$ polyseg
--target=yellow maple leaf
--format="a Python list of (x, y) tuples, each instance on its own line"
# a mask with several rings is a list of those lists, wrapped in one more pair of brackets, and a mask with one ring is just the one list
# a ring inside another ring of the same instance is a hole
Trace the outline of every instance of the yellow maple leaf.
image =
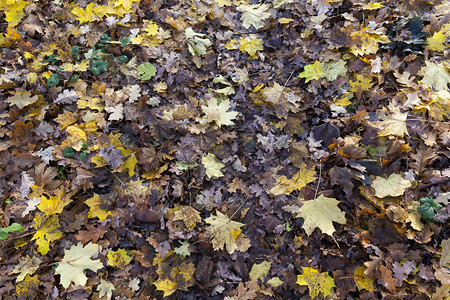
[(217, 98), (213, 98), (208, 101), (207, 105), (201, 105), (202, 110), (206, 114), (202, 121), (209, 123), (214, 122), (217, 126), (221, 127), (223, 125), (232, 125), (236, 124), (231, 120), (235, 119), (239, 112), (233, 111), (228, 112), (231, 106), (230, 101), (226, 99), (219, 103)]
[(395, 197), (403, 195), (406, 189), (412, 186), (410, 181), (405, 179), (399, 174), (392, 173), (388, 179), (379, 176), (373, 181), (371, 185), (375, 192), (375, 196), (379, 198), (383, 198), (388, 196)]
[(37, 231), (31, 240), (36, 240), (36, 244), (38, 245), (37, 251), (43, 255), (47, 254), (49, 250), (50, 243), (59, 239), (62, 237), (62, 232), (57, 229), (60, 227), (58, 215), (54, 214), (50, 215), (50, 217), (43, 215), (36, 214), (33, 221), (34, 221), (33, 227), (38, 230)]
[(363, 5), (363, 10), (375, 10), (384, 6), (384, 5), (380, 3), (376, 3), (370, 2), (368, 3)]
[(155, 37), (158, 33), (159, 28), (157, 24), (153, 21), (149, 21), (144, 29), (144, 30), (147, 34), (147, 36), (151, 37)]
[(158, 280), (154, 282), (154, 284), (158, 290), (164, 291), (164, 297), (170, 296), (172, 294), (177, 290), (188, 291), (188, 287), (195, 285), (195, 280), (193, 276), (195, 271), (194, 263), (182, 263), (179, 265), (171, 266), (166, 263), (162, 262), (158, 264), (158, 268), (157, 272), (159, 276)]
[(314, 64), (307, 65), (304, 67), (304, 71), (298, 75), (298, 77), (303, 78), (305, 78), (305, 83), (307, 83), (312, 80), (315, 80), (320, 79), (323, 74), (322, 70), (322, 66), (320, 62), (319, 61), (315, 61)]
[(64, 252), (64, 257), (55, 269), (55, 274), (60, 275), (60, 283), (66, 290), (72, 282), (76, 285), (83, 286), (86, 284), (87, 278), (83, 270), (89, 269), (95, 272), (104, 267), (100, 260), (90, 260), (93, 255), (97, 254), (99, 246), (96, 244), (89, 243), (84, 247), (81, 242), (76, 245), (72, 245), (69, 250), (65, 249)]
[(59, 128), (62, 130), (68, 126), (74, 123), (77, 119), (74, 113), (71, 112), (67, 110), (64, 110), (63, 114), (59, 114), (54, 120), (55, 121), (59, 124), (60, 124)]
[(350, 50), (355, 56), (363, 56), (366, 54), (375, 54), (378, 50), (378, 45), (380, 42), (384, 43), (388, 43), (390, 40), (385, 34), (378, 31), (374, 30), (369, 27), (366, 27), (362, 29), (351, 34), (351, 38), (360, 42), (356, 45), (351, 45)]
[(75, 15), (75, 19), (79, 21), (81, 23), (85, 23), (98, 20), (97, 16), (94, 12), (94, 3), (93, 3), (88, 4), (84, 10), (81, 6), (76, 6), (72, 9), (71, 13)]
[(39, 290), (39, 282), (38, 275), (32, 276), (28, 274), (27, 274), (24, 280), (16, 285), (16, 291), (17, 295), (21, 296), (23, 295), (27, 297), (34, 298)]
[(186, 227), (187, 228), (192, 231), (196, 225), (196, 223), (201, 221), (200, 212), (197, 211), (197, 210), (190, 206), (184, 206), (184, 207), (176, 211), (175, 210), (173, 221), (179, 221), (177, 220), (183, 221)]
[[(391, 102), (388, 107), (391, 113), (386, 115), (382, 116), (383, 120), (377, 123), (376, 126), (381, 129), (378, 136), (390, 136), (390, 135), (402, 137), (406, 134), (408, 134), (408, 130), (406, 125), (406, 121), (408, 113), (407, 112), (403, 113), (401, 112), (399, 107), (395, 106)], [(385, 113), (388, 110), (384, 108)]]
[(233, 221), (223, 214), (216, 210), (216, 216), (211, 216), (204, 220), (207, 223), (211, 225), (206, 228), (206, 233), (208, 237), (212, 239), (212, 243), (214, 250), (223, 250), (226, 246), (227, 252), (231, 254), (235, 252), (238, 248), (237, 239), (242, 236), (241, 231), (239, 231), (241, 227), (245, 226), (245, 224), (239, 222)]
[(107, 254), (108, 262), (109, 265), (121, 269), (123, 269), (131, 262), (132, 258), (128, 256), (127, 251), (124, 249), (119, 249), (116, 251), (111, 251)]
[(356, 269), (354, 273), (354, 280), (359, 291), (360, 290), (365, 289), (370, 292), (374, 291), (373, 282), (374, 284), (374, 278), (368, 276), (363, 272), (368, 268), (364, 266)]
[(67, 147), (71, 147), (77, 151), (81, 151), (83, 145), (87, 140), (87, 136), (86, 134), (77, 124), (66, 127), (66, 131), (69, 135), (66, 140), (65, 139), (61, 145), (62, 150), (63, 149)]
[(37, 208), (43, 212), (44, 216), (48, 216), (52, 214), (60, 214), (64, 208), (66, 206), (71, 202), (73, 201), (69, 198), (71, 198), (72, 194), (66, 194), (65, 191), (61, 190), (54, 196), (51, 196), (48, 200), (44, 195), (40, 196), (40, 202), (38, 206), (37, 204)]
[(327, 272), (318, 273), (320, 272), (313, 268), (306, 267), (302, 267), (303, 273), (302, 275), (297, 275), (297, 279), (296, 283), (300, 285), (307, 285), (309, 289), (309, 293), (310, 297), (314, 299), (316, 297), (321, 293), (322, 293), (324, 297), (328, 296), (331, 292), (331, 288), (336, 286), (333, 278), (329, 276)]
[(208, 153), (208, 154), (202, 157), (201, 161), (204, 166), (206, 171), (206, 175), (210, 178), (215, 177), (221, 177), (225, 175), (221, 172), (221, 168), (225, 167), (225, 164), (221, 162), (217, 161), (216, 157), (214, 154)]
[(268, 11), (270, 6), (266, 3), (262, 4), (241, 5), (236, 8), (242, 13), (240, 20), (243, 22), (243, 27), (248, 30), (252, 25), (256, 29), (261, 29), (264, 25), (264, 20), (270, 17), (272, 15)]
[(363, 91), (369, 91), (371, 90), (373, 86), (372, 79), (360, 74), (355, 74), (355, 79), (354, 81), (350, 80), (350, 86), (351, 86), (349, 90), (352, 92), (356, 92), (359, 98)]
[(427, 39), (427, 48), (433, 51), (441, 52), (445, 50), (446, 48), (445, 42), (446, 43), (447, 42), (447, 38), (444, 32), (442, 30), (438, 32), (435, 32), (432, 37), (428, 38)]
[(333, 198), (329, 198), (322, 195), (313, 200), (306, 201), (301, 208), (301, 212), (295, 217), (301, 217), (305, 220), (302, 226), (308, 236), (311, 235), (316, 228), (319, 228), (322, 232), (331, 236), (335, 230), (335, 229), (332, 223), (333, 221), (341, 224), (346, 224), (345, 212), (341, 211), (337, 205), (339, 204), (339, 201)]
[(19, 24), (21, 20), (25, 15), (24, 11), (24, 7), (30, 3), (32, 3), (31, 2), (20, 0), (15, 0), (13, 1), (1, 1), (0, 4), (0, 10), (4, 10), (5, 14), (5, 19), (9, 24), (9, 26), (14, 27)]
[(315, 176), (314, 166), (310, 168), (304, 162), (299, 168), (298, 172), (292, 175), (292, 176), (289, 180), (285, 175), (281, 176), (275, 175), (274, 177), (277, 181), (271, 189), (269, 193), (275, 196), (278, 196), (283, 194), (288, 195), (295, 190), (298, 190), (305, 186), (309, 183), (315, 180), (314, 174)]
[(84, 203), (90, 207), (90, 209), (88, 213), (88, 218), (93, 218), (98, 217), (101, 223), (102, 222), (108, 217), (108, 216), (112, 214), (111, 212), (100, 208), (100, 206), (102, 202), (98, 194), (94, 193), (94, 196), (86, 200)]
[(131, 178), (135, 173), (134, 169), (138, 161), (135, 155), (133, 154), (131, 154), (126, 160), (122, 166), (121, 165), (122, 171), (128, 169), (128, 173)]
[(249, 59), (252, 59), (257, 58), (256, 53), (257, 51), (261, 51), (264, 50), (263, 45), (260, 39), (256, 38), (250, 39), (246, 38), (248, 39), (242, 39), (239, 41), (240, 47), (239, 45), (239, 50), (242, 52), (249, 54)]

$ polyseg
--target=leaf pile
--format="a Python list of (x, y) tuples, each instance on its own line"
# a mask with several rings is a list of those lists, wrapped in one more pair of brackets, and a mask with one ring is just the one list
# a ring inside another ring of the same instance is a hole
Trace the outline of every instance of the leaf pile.
[(329, 298), (338, 299), (448, 299), (450, 290), (449, 260), (450, 86), (448, 1), (334, 1), (158, 0), (46, 1), (0, 0), (0, 241), (0, 298), (69, 299), (269, 299)]

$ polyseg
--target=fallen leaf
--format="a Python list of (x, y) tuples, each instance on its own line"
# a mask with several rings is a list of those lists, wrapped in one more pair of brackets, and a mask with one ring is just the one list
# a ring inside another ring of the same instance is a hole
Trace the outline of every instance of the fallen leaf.
[(212, 238), (212, 242), (214, 250), (224, 250), (225, 248), (231, 254), (237, 250), (238, 246), (236, 241), (241, 234), (241, 227), (246, 225), (239, 222), (230, 220), (227, 216), (223, 214), (218, 211), (216, 211), (217, 216), (211, 216), (205, 219), (206, 224), (207, 223), (211, 225), (206, 228), (206, 233), (211, 240)]
[(322, 232), (331, 236), (335, 230), (332, 221), (336, 222), (340, 224), (346, 224), (345, 212), (341, 211), (338, 207), (339, 201), (333, 198), (328, 198), (322, 195), (320, 195), (317, 199), (306, 201), (301, 208), (301, 212), (295, 217), (302, 217), (304, 221), (302, 228), (305, 230), (308, 236), (311, 235), (316, 228), (319, 228)]
[(171, 266), (164, 262), (158, 263), (158, 268), (157, 272), (159, 276), (158, 280), (154, 282), (154, 284), (158, 290), (164, 291), (164, 297), (170, 296), (172, 294), (177, 290), (188, 291), (188, 287), (192, 286), (196, 283), (193, 275), (195, 271), (194, 263), (182, 263), (179, 265)]
[(132, 258), (128, 256), (127, 251), (124, 249), (119, 249), (116, 251), (109, 251), (107, 255), (108, 260), (108, 264), (111, 266), (116, 267), (120, 269), (123, 269), (131, 262)]
[(297, 275), (297, 279), (296, 283), (300, 285), (307, 285), (309, 289), (309, 293), (310, 297), (314, 299), (316, 297), (321, 293), (322, 293), (324, 297), (328, 296), (331, 292), (331, 288), (335, 287), (334, 279), (328, 275), (328, 272), (319, 273), (319, 271), (313, 268), (306, 267), (302, 267), (303, 273), (302, 275)]
[(379, 198), (384, 198), (388, 196), (395, 197), (403, 195), (407, 188), (411, 187), (411, 182), (407, 180), (403, 179), (403, 177), (399, 174), (391, 174), (388, 179), (379, 176), (373, 181), (371, 185), (375, 192), (375, 196)]
[(104, 267), (100, 260), (90, 260), (93, 255), (97, 254), (99, 245), (90, 243), (83, 247), (83, 246), (80, 242), (76, 245), (72, 245), (69, 250), (65, 249), (64, 252), (64, 257), (55, 270), (55, 275), (60, 275), (60, 284), (66, 289), (69, 287), (72, 281), (76, 285), (83, 286), (86, 284), (87, 278), (83, 271), (88, 269), (95, 272)]

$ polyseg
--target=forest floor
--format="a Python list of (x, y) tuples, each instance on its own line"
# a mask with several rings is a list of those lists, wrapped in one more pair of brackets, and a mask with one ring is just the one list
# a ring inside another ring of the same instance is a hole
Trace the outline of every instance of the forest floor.
[(262, 1), (230, 0), (174, 0), (44, 1), (0, 0), (0, 298), (5, 299), (291, 299), (449, 299), (450, 295), (450, 188), (450, 126), (449, 1), (412, 1), (284, 0)]

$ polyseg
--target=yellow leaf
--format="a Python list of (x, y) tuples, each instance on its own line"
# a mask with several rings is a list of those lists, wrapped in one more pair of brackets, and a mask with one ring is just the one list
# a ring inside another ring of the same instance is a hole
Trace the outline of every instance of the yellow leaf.
[(322, 70), (322, 66), (320, 62), (316, 60), (314, 64), (307, 65), (304, 67), (304, 71), (298, 75), (298, 77), (303, 78), (305, 78), (305, 83), (307, 83), (312, 80), (316, 80), (321, 78), (323, 74)]
[(25, 15), (24, 11), (24, 7), (30, 3), (31, 2), (20, 0), (17, 0), (13, 1), (1, 1), (0, 4), (0, 10), (4, 10), (5, 12), (5, 19), (9, 24), (10, 27), (14, 27), (19, 24), (21, 20)]
[(402, 137), (406, 134), (408, 134), (408, 130), (406, 125), (406, 121), (408, 113), (407, 112), (403, 113), (401, 112), (399, 107), (395, 106), (391, 103), (388, 107), (391, 113), (383, 117), (383, 121), (379, 122), (375, 125), (381, 129), (377, 136), (390, 136), (390, 135)]
[(359, 291), (360, 290), (365, 289), (370, 292), (374, 291), (373, 282), (374, 284), (374, 278), (368, 276), (363, 272), (368, 268), (364, 266), (356, 269), (354, 273), (354, 278), (356, 285)]
[(104, 159), (104, 158), (98, 156), (98, 154), (95, 155), (95, 156), (91, 158), (91, 162), (95, 164), (96, 165), (95, 167), (97, 168), (102, 167), (107, 165), (107, 163)]
[(157, 35), (158, 33), (158, 25), (153, 21), (149, 21), (144, 29), (144, 30), (147, 34), (149, 37), (153, 37)]
[(71, 13), (75, 15), (75, 19), (79, 21), (80, 23), (84, 23), (97, 20), (96, 14), (94, 12), (94, 3), (91, 3), (86, 6), (86, 10), (81, 7), (77, 6), (72, 9)]
[(388, 37), (382, 33), (379, 33), (369, 27), (365, 27), (359, 31), (357, 31), (351, 34), (352, 39), (359, 41), (358, 45), (354, 45), (350, 47), (350, 51), (357, 56), (363, 56), (366, 54), (375, 54), (378, 50), (378, 45), (381, 41), (383, 43), (387, 43), (390, 41)]
[(350, 91), (352, 92), (356, 92), (359, 98), (361, 94), (363, 93), (361, 92), (369, 91), (371, 90), (373, 86), (372, 79), (364, 76), (360, 74), (355, 74), (355, 81), (350, 80)]
[(24, 280), (26, 275), (30, 275), (34, 273), (35, 271), (39, 269), (39, 267), (42, 262), (42, 261), (39, 257), (35, 256), (32, 257), (27, 255), (18, 258), (19, 263), (17, 264), (16, 265), (12, 273), (20, 273), (17, 277), (16, 279), (16, 283)]
[(62, 130), (71, 124), (72, 124), (77, 120), (75, 115), (71, 112), (66, 110), (64, 110), (63, 114), (59, 114), (54, 120), (61, 125), (58, 127)]
[(162, 173), (168, 169), (168, 164), (167, 164), (149, 172), (144, 172), (146, 173), (142, 174), (142, 177), (146, 179), (158, 179), (162, 177)]
[(448, 86), (450, 82), (450, 71), (447, 66), (444, 62), (439, 63), (439, 64), (426, 61), (424, 66), (419, 70), (418, 74), (424, 77), (421, 82), (423, 86), (427, 88), (434, 89), (437, 91), (445, 90), (449, 91)]
[(294, 19), (288, 18), (281, 18), (277, 21), (281, 24), (288, 24), (294, 21)]
[(225, 164), (216, 160), (216, 156), (214, 154), (208, 153), (208, 154), (202, 157), (201, 161), (204, 166), (206, 171), (206, 175), (210, 178), (215, 177), (221, 177), (225, 175), (221, 172), (221, 168), (225, 167)]
[(124, 249), (119, 249), (116, 251), (111, 251), (107, 254), (108, 262), (109, 265), (121, 269), (123, 269), (131, 262), (132, 258), (128, 256), (127, 251)]
[(239, 44), (241, 43), (236, 40), (231, 40), (226, 44), (223, 46), (228, 50), (235, 50), (239, 48)]
[(96, 289), (99, 293), (99, 297), (101, 298), (106, 295), (106, 299), (111, 299), (112, 297), (112, 293), (115, 289), (113, 283), (108, 282), (102, 279), (101, 279), (99, 284)]
[(27, 297), (34, 298), (39, 290), (39, 282), (38, 275), (32, 276), (31, 275), (27, 274), (24, 280), (16, 285), (16, 292), (19, 296), (23, 295)]
[(73, 195), (71, 194), (67, 194), (62, 190), (60, 190), (55, 196), (51, 196), (48, 200), (45, 196), (40, 196), (40, 202), (38, 206), (37, 204), (37, 208), (43, 212), (45, 217), (54, 214), (60, 214), (65, 206), (66, 206), (73, 201), (69, 198)]
[(168, 265), (167, 263), (161, 262), (158, 266), (157, 272), (159, 276), (158, 280), (154, 282), (154, 283), (158, 290), (164, 291), (164, 297), (170, 296), (172, 294), (177, 290), (188, 291), (188, 287), (192, 286), (196, 283), (193, 275), (195, 271), (194, 263), (181, 263), (180, 265), (172, 266)]
[(50, 243), (59, 239), (62, 237), (62, 232), (57, 229), (60, 227), (58, 216), (54, 214), (47, 218), (46, 216), (42, 215), (36, 214), (34, 218), (34, 222), (33, 227), (38, 230), (33, 236), (32, 240), (36, 240), (36, 244), (38, 245), (37, 251), (43, 255), (47, 254), (49, 250)]
[(384, 5), (380, 4), (382, 3), (376, 3), (370, 2), (362, 6), (363, 10), (375, 10), (384, 6)]
[(133, 154), (131, 154), (126, 160), (124, 164), (121, 166), (122, 170), (124, 170), (128, 169), (128, 173), (131, 178), (135, 173), (134, 169), (138, 161), (135, 155)]
[(269, 284), (276, 289), (277, 288), (285, 282), (281, 281), (279, 277), (274, 277), (270, 279), (267, 282), (267, 284)]
[(264, 87), (264, 83), (258, 85), (251, 91), (254, 93), (256, 93)]
[(237, 241), (238, 236), (232, 234), (237, 232), (236, 230), (246, 225), (241, 223), (230, 220), (227, 216), (223, 214), (218, 211), (216, 211), (217, 216), (211, 216), (204, 220), (207, 223), (211, 225), (206, 228), (206, 232), (207, 236), (212, 239), (212, 243), (214, 250), (223, 250), (226, 246), (227, 252), (231, 254), (235, 252), (238, 248)]
[(27, 81), (30, 83), (35, 83), (37, 79), (37, 74), (34, 72), (29, 72), (31, 73), (27, 74)]
[(182, 220), (187, 228), (191, 231), (193, 230), (196, 225), (196, 223), (201, 221), (200, 212), (197, 211), (197, 210), (190, 206), (184, 206), (184, 207), (178, 210), (174, 213), (174, 216), (173, 221)]
[(215, 1), (218, 6), (219, 7), (230, 6), (232, 5), (232, 1), (230, 0), (215, 0)]
[(98, 194), (94, 193), (94, 196), (86, 200), (85, 203), (87, 205), (91, 208), (90, 209), (88, 213), (88, 218), (93, 218), (98, 217), (101, 223), (102, 222), (112, 213), (109, 211), (107, 211), (100, 208), (100, 206), (102, 202)]
[(235, 119), (239, 112), (233, 111), (228, 112), (231, 106), (228, 99), (223, 100), (219, 105), (217, 98), (213, 98), (209, 100), (208, 105), (202, 105), (201, 107), (203, 111), (206, 115), (203, 119), (204, 122), (209, 123), (214, 122), (217, 126), (221, 127), (223, 125), (234, 125), (233, 119)]
[(375, 196), (379, 198), (384, 198), (389, 196), (394, 197), (400, 196), (404, 194), (405, 190), (412, 185), (410, 181), (405, 179), (399, 174), (393, 174), (390, 175), (388, 179), (379, 176), (373, 181), (371, 185), (375, 192)]
[(328, 198), (322, 195), (320, 195), (317, 199), (306, 201), (301, 208), (301, 212), (295, 217), (302, 217), (304, 220), (302, 227), (304, 229), (308, 236), (311, 235), (316, 228), (319, 228), (322, 232), (331, 236), (335, 230), (332, 221), (336, 222), (340, 224), (346, 224), (345, 212), (341, 211), (338, 206), (340, 202), (333, 198)]
[(309, 293), (310, 297), (314, 299), (316, 297), (321, 293), (322, 293), (324, 297), (328, 296), (331, 292), (331, 288), (335, 286), (334, 279), (327, 274), (329, 273), (325, 272), (321, 273), (313, 268), (306, 267), (302, 267), (303, 273), (302, 275), (297, 275), (297, 279), (296, 283), (300, 285), (307, 285), (309, 289)]
[(254, 280), (261, 279), (262, 283), (263, 282), (269, 271), (271, 266), (271, 262), (265, 261), (264, 261), (259, 264), (253, 264), (252, 268), (249, 274), (249, 276), (250, 280)]
[(254, 39), (242, 39), (239, 41), (240, 47), (239, 45), (239, 50), (242, 52), (249, 54), (249, 59), (252, 59), (257, 58), (256, 53), (257, 51), (261, 51), (264, 50), (263, 45), (260, 39), (256, 38), (252, 38)]
[(66, 131), (69, 135), (66, 140), (65, 139), (61, 145), (61, 146), (64, 150), (65, 147), (71, 147), (77, 151), (81, 151), (82, 147), (83, 147), (83, 143), (87, 141), (87, 136), (85, 132), (77, 125), (67, 126)]
[(343, 106), (344, 107), (349, 105), (353, 103), (349, 100), (353, 97), (351, 93), (349, 92), (345, 92), (338, 100), (336, 96), (333, 100), (335, 104), (339, 106)]
[(242, 13), (240, 20), (243, 22), (243, 27), (248, 30), (252, 25), (256, 29), (261, 29), (264, 25), (263, 21), (271, 16), (270, 12), (268, 12), (269, 8), (269, 4), (265, 3), (265, 4), (242, 5), (241, 5), (236, 8)]
[(447, 38), (445, 34), (441, 31), (437, 32), (434, 33), (432, 37), (428, 38), (427, 39), (427, 48), (433, 51), (441, 52), (445, 50), (446, 48), (445, 42), (446, 43), (447, 42)]
[(315, 180), (315, 174), (314, 167), (309, 168), (304, 162), (299, 168), (298, 172), (292, 175), (292, 176), (289, 180), (285, 175), (281, 176), (275, 175), (274, 177), (277, 181), (269, 192), (271, 195), (278, 196), (283, 194), (288, 195), (295, 190), (298, 190), (305, 186), (309, 183)]
[(94, 272), (104, 267), (100, 260), (90, 260), (93, 255), (97, 254), (99, 246), (96, 244), (89, 243), (84, 247), (81, 242), (76, 245), (72, 245), (69, 250), (65, 249), (65, 256), (55, 269), (55, 274), (60, 275), (60, 283), (66, 290), (72, 282), (76, 285), (83, 286), (86, 284), (87, 278), (83, 271), (88, 269)]

